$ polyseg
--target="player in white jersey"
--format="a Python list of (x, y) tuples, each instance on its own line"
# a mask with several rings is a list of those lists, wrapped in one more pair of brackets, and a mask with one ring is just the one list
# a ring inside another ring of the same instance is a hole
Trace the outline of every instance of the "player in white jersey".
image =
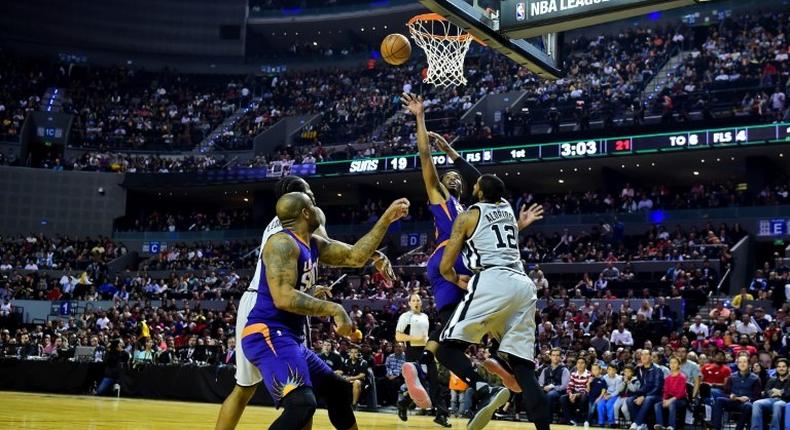
[[(262, 259), (258, 258), (255, 273), (246, 292), (241, 297), (237, 311), (236, 332), (236, 344), (238, 349), (236, 354), (236, 385), (221, 407), (215, 430), (229, 430), (235, 428), (247, 404), (254, 394), (258, 384), (263, 380), (257, 367), (247, 360), (245, 354), (241, 353), (241, 335), (246, 324), (248, 315), (254, 306), (257, 298), (257, 289), (260, 283)], [(314, 199), (313, 193), (305, 180), (296, 176), (287, 176), (278, 181), (275, 187), (275, 201), (285, 194), (292, 192), (303, 192)], [(373, 258), (374, 267), (388, 280), (392, 280), (394, 276), (391, 265), (387, 257), (382, 253), (377, 251)], [(283, 229), (280, 221), (275, 215), (264, 231), (259, 249), (261, 253), (269, 238)], [(314, 234), (324, 238), (328, 238), (325, 228), (325, 214), (316, 206), (316, 212), (319, 217), (320, 225)], [(329, 295), (328, 289), (318, 286), (312, 291), (317, 297)]]
[[(445, 278), (466, 288), (467, 293), (441, 334), (439, 347), (436, 356), (441, 363), (475, 390), (474, 398), (478, 410), (467, 426), (467, 430), (480, 430), (489, 423), (494, 412), (509, 400), (509, 390), (488, 385), (475, 371), (465, 352), (469, 344), (479, 344), (485, 335), (490, 335), (499, 345), (496, 354), (508, 363), (523, 392), (524, 406), (538, 430), (549, 430), (550, 417), (546, 397), (538, 385), (535, 373), (535, 316), (537, 297), (536, 287), (523, 270), (518, 244), (518, 233), (523, 220), (517, 219), (509, 203), (504, 198), (506, 185), (494, 175), (485, 174), (480, 177), (474, 187), (474, 195), (479, 201), (456, 219), (440, 265), (440, 271)], [(454, 262), (462, 251), (471, 270), (477, 273), (465, 282), (454, 269)]]

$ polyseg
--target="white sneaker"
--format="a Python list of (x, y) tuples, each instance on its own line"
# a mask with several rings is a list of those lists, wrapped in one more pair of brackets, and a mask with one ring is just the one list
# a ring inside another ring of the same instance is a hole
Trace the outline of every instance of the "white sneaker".
[(629, 428), (629, 430), (637, 430), (637, 424), (634, 422), (633, 421)]

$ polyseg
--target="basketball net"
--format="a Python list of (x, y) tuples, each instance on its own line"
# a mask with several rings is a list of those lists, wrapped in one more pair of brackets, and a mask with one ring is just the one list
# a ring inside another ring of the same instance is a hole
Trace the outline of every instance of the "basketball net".
[(464, 75), (463, 70), (464, 60), (470, 46), (473, 37), (462, 29), (434, 12), (413, 17), (407, 24), (412, 37), (417, 45), (422, 48), (426, 55), (428, 63), (427, 74), (423, 82), (439, 87), (447, 87), (455, 85), (464, 85), (468, 82)]

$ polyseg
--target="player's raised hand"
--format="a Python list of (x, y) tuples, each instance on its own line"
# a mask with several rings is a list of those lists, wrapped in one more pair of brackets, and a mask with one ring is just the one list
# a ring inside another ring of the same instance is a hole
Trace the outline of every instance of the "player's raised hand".
[(543, 219), (544, 210), (542, 206), (537, 204), (532, 204), (528, 209), (526, 205), (523, 205), (519, 213), (518, 226), (519, 230), (523, 230), (533, 223)]
[(443, 136), (435, 132), (429, 131), (428, 134), (429, 138), (434, 142), (439, 150), (446, 153), (450, 152), (453, 148), (452, 147)]
[(404, 92), (401, 97), (401, 100), (404, 108), (416, 116), (424, 115), (424, 109), (423, 100), (422, 96)]
[(338, 312), (333, 316), (335, 328), (335, 332), (341, 336), (345, 337), (349, 337), (352, 333), (352, 322), (350, 317), (342, 306), (338, 306)]
[(382, 216), (386, 220), (391, 223), (396, 221), (404, 217), (408, 214), (410, 203), (407, 198), (400, 198), (402, 199), (395, 200), (388, 208)]

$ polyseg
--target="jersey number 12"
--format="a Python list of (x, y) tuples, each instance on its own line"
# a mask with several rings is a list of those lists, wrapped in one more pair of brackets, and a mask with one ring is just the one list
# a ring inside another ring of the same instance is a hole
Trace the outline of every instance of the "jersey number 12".
[(516, 234), (516, 230), (514, 226), (510, 225), (505, 225), (503, 228), (506, 234), (507, 243), (503, 240), (503, 236), (500, 230), (500, 225), (494, 223), (491, 227), (497, 237), (497, 248), (508, 248), (517, 249)]

